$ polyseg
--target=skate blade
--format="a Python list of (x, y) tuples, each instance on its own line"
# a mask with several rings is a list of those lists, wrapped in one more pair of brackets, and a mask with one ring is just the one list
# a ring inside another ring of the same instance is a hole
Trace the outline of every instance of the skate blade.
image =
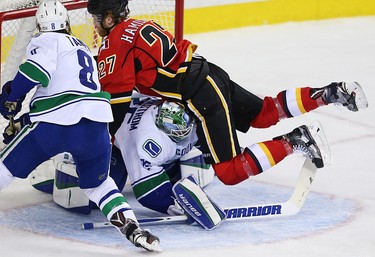
[(308, 126), (309, 130), (320, 150), (320, 152), (322, 156), (324, 165), (331, 165), (332, 163), (333, 158), (325, 135), (320, 122), (318, 121), (314, 121), (313, 123)]
[(358, 82), (350, 82), (346, 84), (347, 89), (354, 93), (355, 95), (355, 103), (358, 109), (364, 109), (368, 107), (368, 102), (365, 94), (362, 88)]

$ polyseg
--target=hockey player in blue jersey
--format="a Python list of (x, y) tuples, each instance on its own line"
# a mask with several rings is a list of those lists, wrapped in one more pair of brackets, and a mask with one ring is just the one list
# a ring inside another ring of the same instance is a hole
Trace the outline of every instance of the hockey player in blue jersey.
[(71, 35), (68, 14), (64, 6), (59, 1), (53, 0), (40, 3), (36, 15), (38, 28), (40, 32), (32, 38), (27, 47), (26, 60), (20, 67), (14, 79), (3, 86), (0, 98), (0, 113), (11, 122), (6, 131), (7, 135), (12, 136), (15, 127), (25, 120), (25, 116), (13, 122), (13, 118), (20, 111), (22, 102), (26, 94), (32, 89), (37, 88), (30, 102), (30, 118), (31, 124), (25, 126), (7, 146), (0, 152), (0, 190), (6, 187), (16, 178), (25, 178), (41, 163), (62, 152), (70, 152), (73, 156), (79, 178), (79, 186), (91, 200), (96, 203), (109, 221), (134, 245), (150, 251), (160, 251), (159, 239), (148, 231), (141, 229), (131, 208), (116, 186), (112, 178), (108, 176), (108, 171), (111, 152), (111, 144), (108, 129), (108, 124), (113, 118), (109, 101), (111, 96), (105, 92), (101, 92), (96, 63), (87, 46), (77, 38)]

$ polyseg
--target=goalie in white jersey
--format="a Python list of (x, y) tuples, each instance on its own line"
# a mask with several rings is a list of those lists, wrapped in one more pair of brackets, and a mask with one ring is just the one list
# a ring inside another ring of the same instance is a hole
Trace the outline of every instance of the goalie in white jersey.
[[(214, 172), (211, 166), (204, 163), (202, 152), (195, 147), (198, 139), (196, 133), (195, 121), (184, 109), (184, 107), (174, 102), (163, 101), (161, 98), (148, 96), (134, 93), (132, 99), (129, 110), (115, 137), (111, 160), (110, 174), (121, 192), (124, 187), (128, 176), (134, 193), (137, 199), (144, 207), (163, 213), (174, 215), (188, 214), (174, 190), (184, 184), (185, 179), (194, 176), (194, 185), (188, 189), (194, 192), (194, 201), (189, 203), (205, 202), (205, 208), (215, 208), (214, 215), (219, 207), (201, 190), (214, 179)], [(94, 206), (90, 200), (78, 187), (78, 180), (74, 160), (69, 153), (64, 153), (41, 165), (32, 173), (31, 182), (36, 189), (47, 193), (52, 193), (54, 202), (67, 210), (85, 214), (89, 214)], [(210, 215), (206, 220), (207, 215), (202, 215), (203, 219), (193, 215), (193, 219), (207, 229), (211, 229), (222, 221), (223, 217), (219, 215), (214, 223), (205, 221), (210, 220), (215, 220), (215, 216)]]
[(130, 182), (137, 200), (144, 206), (156, 211), (172, 215), (181, 214), (177, 204), (174, 203), (172, 189), (173, 184), (179, 179), (192, 173), (198, 181), (199, 185), (203, 187), (209, 183), (214, 177), (214, 173), (210, 165), (205, 164), (200, 151), (194, 147), (198, 139), (196, 133), (196, 126), (192, 117), (186, 113), (182, 106), (174, 102), (163, 101), (159, 98), (140, 95), (137, 94), (132, 96), (132, 101), (129, 109), (122, 124), (115, 135), (114, 145), (120, 149), (128, 172)]
[[(13, 81), (8, 82), (3, 86), (0, 98), (0, 111), (3, 116), (11, 121), (4, 134), (12, 135), (17, 134), (14, 139), (0, 152), (0, 190), (9, 185), (16, 178), (25, 178), (41, 163), (62, 152), (68, 152), (72, 154), (76, 165), (79, 178), (79, 185), (90, 199), (97, 204), (110, 222), (135, 245), (150, 250), (159, 250), (159, 239), (147, 231), (141, 229), (131, 208), (108, 174), (111, 146), (108, 125), (113, 119), (109, 102), (110, 94), (101, 91), (97, 73), (96, 63), (89, 49), (82, 41), (70, 35), (70, 28), (67, 10), (59, 1), (54, 0), (41, 3), (36, 14), (38, 28), (41, 33), (34, 36), (27, 47), (26, 62), (21, 65)], [(24, 126), (20, 132), (14, 129), (28, 118), (24, 115), (13, 123), (13, 118), (21, 109), (22, 102), (26, 94), (33, 88), (37, 88), (30, 103), (30, 116), (31, 124)]]

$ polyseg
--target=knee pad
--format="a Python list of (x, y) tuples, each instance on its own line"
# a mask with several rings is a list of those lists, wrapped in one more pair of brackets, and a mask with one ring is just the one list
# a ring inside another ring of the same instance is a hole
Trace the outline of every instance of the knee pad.
[(215, 173), (211, 165), (205, 163), (202, 154), (200, 150), (194, 147), (190, 152), (180, 158), (181, 179), (193, 174), (196, 179), (199, 186), (204, 187), (213, 181)]

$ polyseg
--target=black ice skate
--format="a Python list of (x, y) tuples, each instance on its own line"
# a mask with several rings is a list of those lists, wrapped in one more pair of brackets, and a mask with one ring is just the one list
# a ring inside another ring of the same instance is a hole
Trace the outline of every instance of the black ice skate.
[(281, 137), (283, 138), (291, 144), (293, 148), (293, 152), (298, 152), (311, 159), (317, 168), (323, 168), (324, 166), (323, 157), (319, 148), (316, 142), (310, 132), (308, 127), (305, 125), (301, 125), (303, 126), (298, 127), (291, 132)]
[(137, 247), (143, 248), (149, 251), (161, 251), (160, 242), (159, 238), (148, 231), (141, 228), (139, 226), (134, 220), (124, 217), (123, 213), (115, 213), (111, 219), (111, 223), (118, 228), (119, 231), (132, 243)]
[(360, 109), (368, 108), (368, 103), (365, 94), (363, 90), (358, 82), (352, 82), (348, 83), (342, 82), (334, 82), (329, 85), (325, 87), (322, 97), (325, 102), (329, 103), (333, 103), (336, 105), (347, 107), (346, 108), (351, 111), (356, 112)]

